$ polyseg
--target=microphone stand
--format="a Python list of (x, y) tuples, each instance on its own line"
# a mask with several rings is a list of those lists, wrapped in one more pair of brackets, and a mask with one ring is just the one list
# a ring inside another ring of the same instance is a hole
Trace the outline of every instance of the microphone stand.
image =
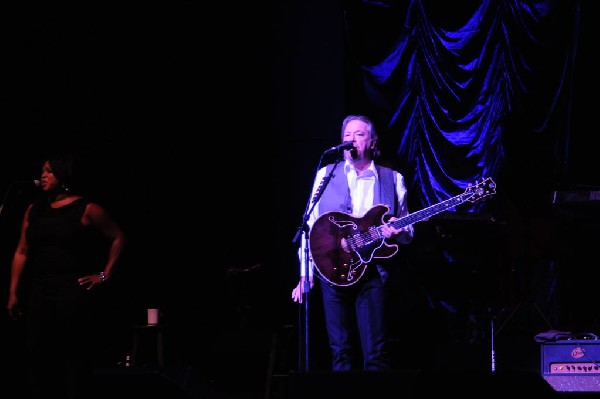
[[(341, 159), (338, 157), (329, 174), (325, 176), (313, 196), (308, 202), (302, 219), (302, 223), (298, 228), (292, 242), (297, 243), (301, 234), (304, 234), (304, 250), (303, 254), (304, 260), (303, 264), (304, 270), (303, 276), (305, 276), (303, 286), (302, 300), (303, 306), (299, 315), (300, 323), (303, 327), (299, 335), (300, 339), (299, 344), (299, 369), (306, 372), (310, 370), (310, 347), (309, 343), (310, 329), (310, 319), (309, 308), (310, 310), (309, 295), (311, 290), (309, 273), (310, 271), (309, 236), (309, 229), (307, 222), (316, 204), (320, 199), (325, 189), (334, 175), (334, 172)], [(329, 148), (324, 154), (331, 152)], [(322, 164), (320, 160), (319, 166)]]
[(10, 192), (11, 185), (9, 187), (5, 193), (3, 198), (3, 202), (1, 203), (0, 204), (0, 216), (2, 216), (6, 207), (8, 196), (8, 195)]
[[(0, 204), (0, 217), (5, 213), (7, 209), (8, 209), (14, 204), (16, 200), (22, 193), (22, 189), (18, 188), (17, 186), (18, 182), (12, 182), (8, 187), (4, 194), (3, 200)], [(7, 200), (9, 200), (9, 196), (15, 187), (17, 187), (17, 191), (13, 194), (11, 203)]]

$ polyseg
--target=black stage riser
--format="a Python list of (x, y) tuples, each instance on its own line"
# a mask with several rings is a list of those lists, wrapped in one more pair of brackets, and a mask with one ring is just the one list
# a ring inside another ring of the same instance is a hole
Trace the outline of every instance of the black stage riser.
[(350, 372), (346, 373), (324, 372), (309, 372), (290, 374), (286, 398), (293, 399), (371, 398), (384, 399), (410, 399), (439, 397), (482, 398), (498, 398), (509, 399), (513, 397), (526, 395), (531, 398), (546, 398), (565, 397), (557, 392), (537, 373), (529, 372), (463, 372), (401, 371), (391, 372)]

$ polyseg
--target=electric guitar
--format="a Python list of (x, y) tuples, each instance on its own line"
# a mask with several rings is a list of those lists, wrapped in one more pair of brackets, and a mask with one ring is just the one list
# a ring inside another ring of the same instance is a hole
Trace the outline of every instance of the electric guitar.
[[(380, 204), (373, 206), (363, 217), (356, 217), (346, 213), (337, 211), (325, 213), (318, 218), (313, 225), (309, 236), (309, 247), (317, 271), (327, 281), (338, 286), (348, 286), (356, 283), (363, 275), (369, 263), (375, 258), (390, 258), (398, 252), (398, 245), (387, 243), (382, 233), (382, 225), (386, 222), (383, 216), (391, 210), (387, 205)], [(442, 202), (387, 223), (397, 229), (416, 223), (468, 201), (474, 203), (495, 194), (496, 185), (491, 178), (485, 178), (481, 182), (468, 186), (465, 192)]]

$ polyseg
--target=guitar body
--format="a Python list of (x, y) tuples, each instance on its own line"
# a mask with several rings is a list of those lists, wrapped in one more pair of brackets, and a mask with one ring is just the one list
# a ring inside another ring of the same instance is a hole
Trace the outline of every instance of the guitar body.
[(385, 214), (391, 209), (385, 205), (375, 205), (362, 217), (356, 217), (343, 212), (327, 212), (320, 216), (313, 225), (309, 237), (309, 246), (315, 268), (323, 278), (334, 285), (345, 286), (355, 284), (363, 275), (369, 263), (375, 258), (388, 258), (394, 256), (398, 250), (398, 245), (386, 243), (380, 227), (386, 222), (397, 229), (425, 220), (434, 215), (453, 208), (465, 202), (476, 202), (496, 194), (496, 183), (489, 177), (473, 185), (469, 184), (464, 193), (458, 195), (390, 222), (384, 219)]
[(376, 227), (384, 223), (384, 216), (390, 209), (384, 205), (375, 205), (364, 216), (359, 218), (343, 212), (330, 212), (322, 214), (312, 227), (309, 238), (310, 251), (316, 266), (316, 269), (323, 278), (334, 285), (343, 286), (351, 285), (357, 282), (366, 270), (368, 263), (374, 258), (390, 258), (398, 252), (398, 245), (386, 243)]

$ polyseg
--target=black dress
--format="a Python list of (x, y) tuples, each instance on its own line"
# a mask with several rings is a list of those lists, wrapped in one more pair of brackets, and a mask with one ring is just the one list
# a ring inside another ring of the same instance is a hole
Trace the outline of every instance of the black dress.
[(77, 282), (79, 277), (101, 271), (102, 260), (97, 255), (95, 247), (98, 240), (91, 229), (81, 224), (81, 220), (88, 202), (84, 197), (59, 208), (51, 208), (45, 200), (36, 202), (30, 211), (28, 228), (26, 233), (29, 249), (26, 271), (30, 274), (29, 297), (26, 310), (26, 338), (29, 385), (32, 397), (50, 397), (79, 398), (85, 395), (85, 386), (92, 380), (93, 349), (102, 343), (93, 342), (94, 332), (90, 323), (94, 318), (94, 300), (95, 290), (87, 290)]

